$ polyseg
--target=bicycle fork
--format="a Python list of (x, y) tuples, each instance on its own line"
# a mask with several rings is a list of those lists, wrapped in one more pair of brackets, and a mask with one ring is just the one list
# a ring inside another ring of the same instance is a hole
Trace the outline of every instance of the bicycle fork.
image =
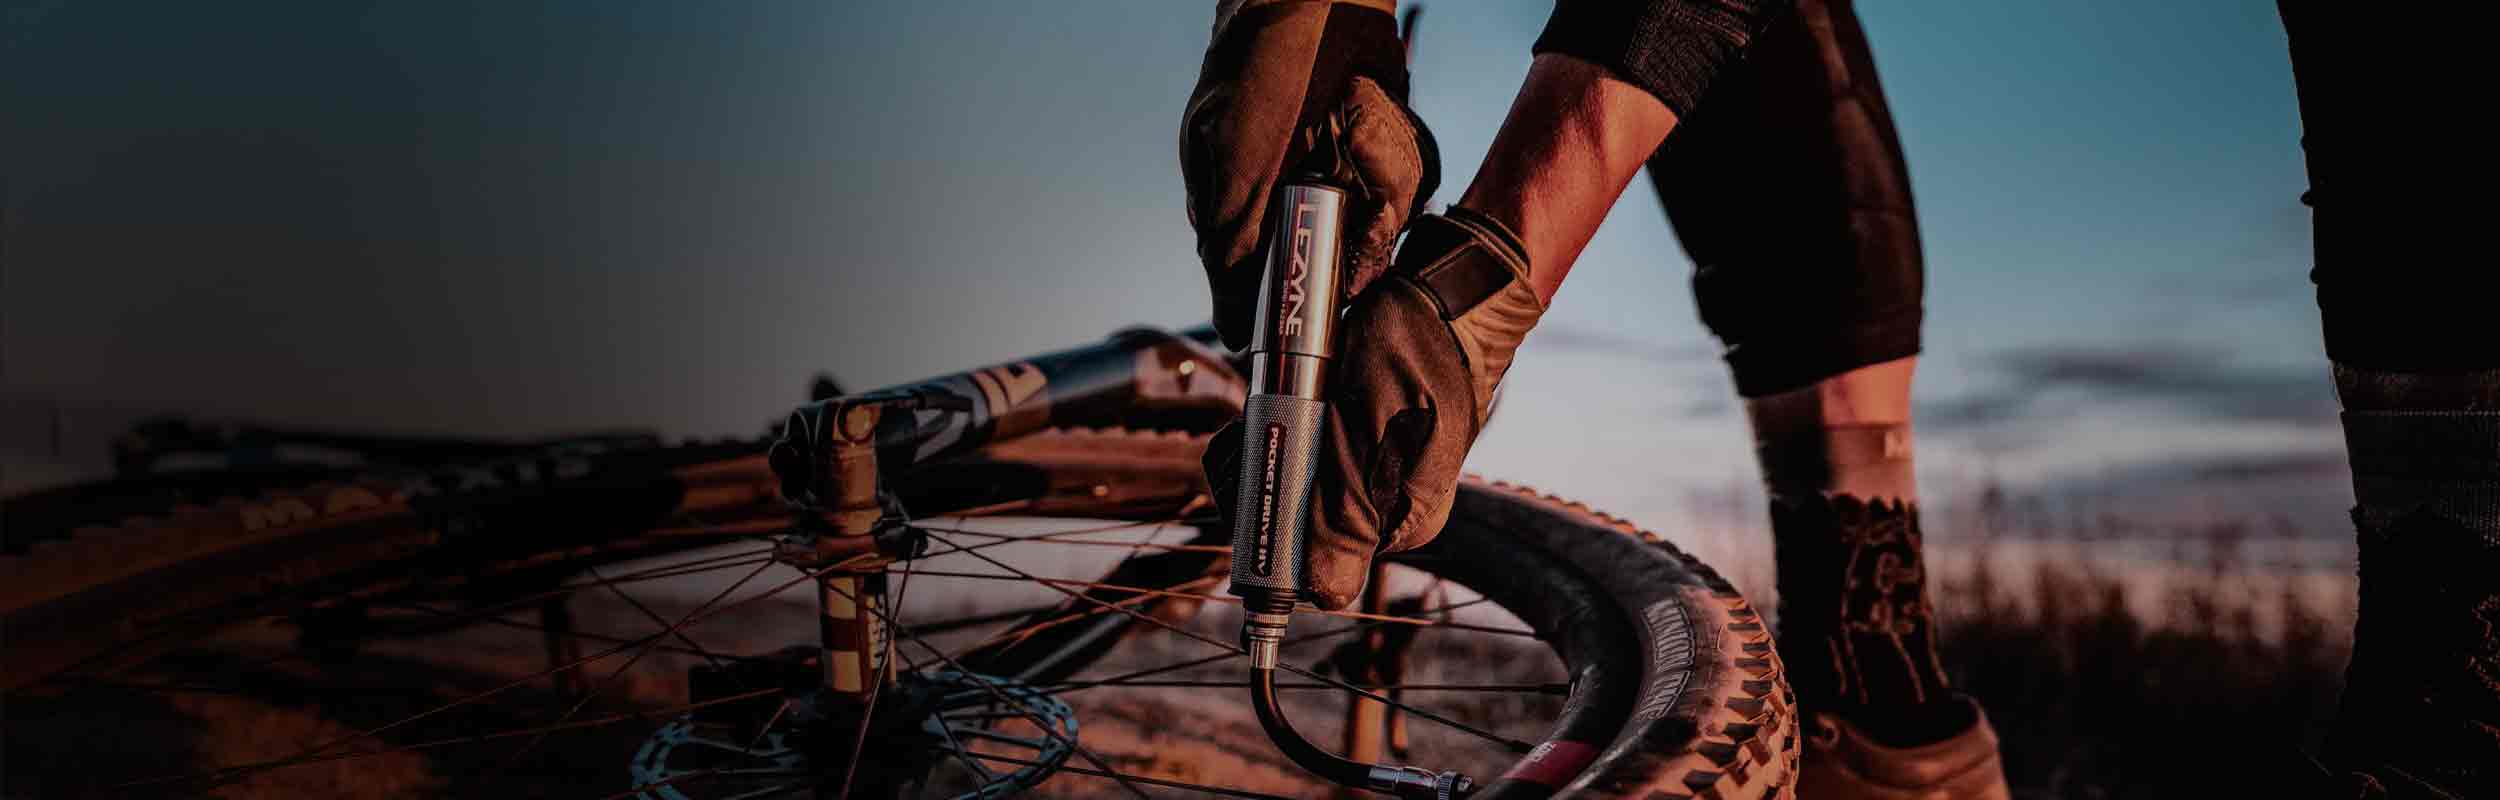
[(1258, 319), (1249, 353), (1249, 389), (1244, 405), (1240, 481), (1233, 518), (1232, 592), (1244, 599), (1243, 639), (1250, 654), (1252, 703), (1267, 733), (1285, 755), (1301, 767), (1337, 783), (1406, 798), (1465, 797), (1474, 788), (1466, 776), (1411, 767), (1368, 764), (1343, 758), (1312, 744), (1291, 727), (1278, 704), (1275, 683), (1279, 654), (1294, 606), (1306, 586), (1305, 559), (1310, 516), (1309, 495), (1319, 453), (1329, 361), (1334, 354), (1342, 274), (1341, 253), (1347, 193), (1318, 180), (1299, 179), (1278, 188), (1270, 219)]

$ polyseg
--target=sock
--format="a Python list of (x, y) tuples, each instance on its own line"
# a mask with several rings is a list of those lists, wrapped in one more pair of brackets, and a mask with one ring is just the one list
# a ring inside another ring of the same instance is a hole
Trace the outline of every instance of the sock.
[(1929, 598), (1906, 423), (1858, 425), (1756, 426), (1776, 432), (1761, 436), (1756, 446), (1769, 490), (1780, 608), (1777, 642), (1803, 710), (1840, 713), (1876, 740), (1903, 747), (1957, 735), (1974, 720), (1966, 703), (1949, 701), (1948, 684), (1935, 651), (1935, 621)]
[(2363, 531), (2383, 529), (2405, 517), (2425, 513), (2448, 519), (2487, 542), (2500, 542), (2500, 411), (2468, 412), (2418, 411), (2349, 411), (2342, 415), (2356, 496), (2355, 522)]
[(2500, 403), (2500, 371), (2428, 375), (2374, 372), (2337, 365), (2337, 379), (2348, 410), (2343, 419), (2357, 502), (2352, 514), (2360, 546), (2360, 614), (2342, 702), (2326, 746), (2327, 760), (2388, 787), (2443, 791), (2460, 796), (2500, 796)]

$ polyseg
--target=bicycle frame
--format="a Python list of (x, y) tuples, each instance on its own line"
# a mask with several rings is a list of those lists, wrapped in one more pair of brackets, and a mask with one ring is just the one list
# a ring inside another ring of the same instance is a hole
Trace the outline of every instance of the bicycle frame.
[(786, 469), (785, 490), (791, 499), (830, 498), (859, 487), (843, 483), (863, 476), (813, 471), (834, 448), (871, 445), (879, 469), (893, 471), (965, 454), (990, 443), (1046, 427), (1130, 426), (1208, 431), (1239, 414), (1241, 373), (1218, 348), (1211, 328), (1203, 327), (1177, 334), (1141, 328), (1124, 329), (1098, 344), (935, 378), (899, 387), (816, 401), (793, 411), (774, 449), (777, 469)]

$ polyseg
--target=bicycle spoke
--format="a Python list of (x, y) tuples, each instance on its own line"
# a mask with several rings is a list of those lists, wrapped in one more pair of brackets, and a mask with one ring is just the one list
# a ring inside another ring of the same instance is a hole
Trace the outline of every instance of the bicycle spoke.
[(567, 591), (579, 591), (597, 586), (654, 581), (699, 574), (772, 561), (773, 555), (741, 553), (735, 558), (722, 558), (713, 563), (700, 563), (685, 565), (664, 570), (657, 570), (566, 586)]
[[(982, 641), (956, 651), (958, 656), (1006, 642), (1019, 641), (1060, 625), (1102, 615), (1107, 611), (1097, 608), (1064, 614), (996, 634)], [(1178, 594), (1173, 592), (1152, 592), (1117, 601), (1116, 605), (1126, 605), (1146, 602), (1156, 596)], [(1220, 575), (1212, 575), (1179, 584), (1175, 587), (1183, 587), (1213, 583), (1225, 578)], [(1204, 598), (1208, 595), (1180, 594), (1187, 597)]]
[[(1171, 526), (1186, 524), (1193, 526), (1210, 520), (1176, 517), (1165, 520), (1125, 522), (1109, 525), (1033, 534), (1002, 534), (957, 527), (949, 527), (914, 524), (915, 528), (949, 533), (987, 537), (996, 540), (974, 545), (960, 545), (949, 542), (947, 550), (922, 554), (919, 558), (929, 558), (957, 553), (984, 550), (1016, 543), (1056, 541), (1062, 537), (1106, 533), (1151, 526), (1155, 529), (1148, 536), (1149, 542)], [(1224, 552), (1229, 552), (1229, 548), (1218, 548)]]
[[(1140, 594), (1216, 601), (1236, 605), (1243, 603), (1240, 598), (1214, 593), (1193, 593), (1070, 579), (1010, 574), (1006, 575), (947, 571), (925, 570), (924, 574), (941, 577), (990, 580), (1017, 583), (1034, 583)], [(1336, 610), (1312, 609), (1296, 609), (1298, 613), (1429, 627), (1443, 627), (1492, 634), (1537, 638), (1535, 631), (1487, 626), (1415, 617)]]
[[(1280, 663), (1278, 667), (1299, 675), (1334, 685), (1347, 692), (1366, 697), (1414, 715), (1510, 748), (1516, 752), (1525, 753), (1533, 748), (1528, 743), (1495, 734), (1354, 686), (1341, 680), (1290, 664)], [(1177, 634), (1235, 653), (1247, 653), (1241, 647), (1178, 626), (1131, 609), (1115, 605), (1057, 586), (985, 554), (970, 552), (973, 556), (1002, 569), (1033, 579), (1040, 584), (1074, 598), (1115, 610)], [(943, 535), (930, 533), (945, 542)]]
[[(1128, 680), (1184, 670), (1245, 656), (1237, 651), (1127, 673), (1109, 678), (1092, 681), (1086, 686), (1070, 688), (1053, 688), (1043, 693), (1054, 695), (1100, 686), (1124, 685)], [(1288, 648), (1299, 644), (1367, 631), (1386, 624), (1382, 622), (1368, 622), (1325, 631), (1312, 632), (1288, 637), (1280, 646)], [(1479, 598), (1451, 605), (1439, 610), (1446, 611), (1489, 602), (1489, 598)]]
[[(472, 621), (478, 624), (489, 624), (524, 630), (544, 632), (547, 626), (500, 617), (488, 617)], [(447, 617), (460, 617), (456, 612), (413, 603), (381, 605), (377, 608), (405, 610)], [(613, 635), (582, 632), (573, 632), (574, 637), (605, 644), (627, 643), (635, 640)], [(654, 645), (654, 649), (681, 654), (701, 656), (706, 654), (686, 647), (662, 644)], [(738, 662), (766, 660), (760, 657), (731, 654), (717, 654), (717, 658)]]
[(724, 570), (744, 566), (773, 563), (769, 549), (704, 557), (676, 564), (658, 566), (611, 578), (561, 585), (551, 589), (477, 608), (453, 612), (447, 622), (453, 623), (481, 621), (515, 609), (605, 585), (651, 581)]
[[(656, 566), (617, 576), (561, 585), (549, 591), (553, 593), (572, 593), (611, 584), (645, 582), (705, 573), (773, 561), (772, 550), (768, 549), (748, 550), (705, 557), (672, 564)], [(540, 596), (534, 596), (518, 602), (546, 599)]]
[[(530, 735), (552, 730), (578, 730), (632, 721), (645, 721), (689, 712), (708, 707), (743, 701), (770, 694), (779, 689), (766, 689), (725, 696), (709, 700), (638, 712), (623, 712), (593, 719), (578, 720), (555, 726), (538, 726), (490, 733), (433, 740), (383, 749), (324, 754), (297, 758), (287, 758), (225, 767), (229, 770), (249, 770), (254, 773), (292, 766), (383, 756)], [(212, 777), (213, 772), (146, 779), (115, 786), (119, 789)]]
[[(1116, 606), (1141, 602), (1156, 597), (1206, 600), (1219, 598), (1210, 593), (1188, 592), (1183, 589), (1216, 583), (1228, 579), (1223, 575), (1208, 575), (1176, 584), (1171, 589), (1153, 590), (1096, 583), (1087, 587), (1132, 593), (1140, 596), (1117, 601)], [(995, 635), (993, 639), (1003, 640), (1029, 637), (1041, 630), (1085, 618), (1108, 613), (1105, 609), (1098, 608), (1065, 614)]]
[[(1034, 583), (1150, 595), (1209, 600), (1235, 605), (1243, 603), (1241, 598), (1215, 593), (1185, 593), (1170, 590), (1021, 574), (997, 574), (931, 570), (923, 570), (924, 574), (939, 577), (986, 580), (1016, 583)], [(1298, 613), (1429, 627), (1442, 627), (1483, 633), (1531, 638), (1539, 638), (1535, 631), (1478, 625), (1425, 618), (1352, 611), (1297, 608)]]
[[(964, 529), (938, 529), (961, 535), (970, 535), (996, 540), (990, 543), (974, 545), (969, 549), (987, 549), (998, 545), (1018, 543), (1040, 543), (1064, 545), (1097, 546), (1142, 550), (1147, 549), (1174, 552), (1197, 552), (1230, 554), (1230, 546), (1215, 545), (1160, 544), (1149, 541), (1127, 542), (1104, 540), (1060, 538), (1095, 531), (1082, 531), (1022, 536)], [(921, 556), (925, 558), (957, 552), (950, 550)]]
[[(938, 713), (938, 732), (945, 737), (945, 744), (955, 757), (976, 775), (980, 775), (980, 783), (998, 783), (998, 776), (976, 760), (970, 757), (970, 747), (966, 747), (955, 735), (955, 725), (945, 725), (948, 716), (941, 709)], [(903, 590), (910, 590), (910, 582), (913, 578), (913, 565), (906, 561), (903, 567)], [(895, 615), (903, 615), (903, 601), (895, 602)], [(893, 637), (888, 637), (888, 652), (895, 652)], [(918, 632), (906, 629), (903, 633), (918, 640)], [(924, 796), (929, 790), (924, 777), (920, 787)], [(858, 763), (858, 752), (852, 752), (853, 763)], [(1014, 717), (1025, 717), (1025, 712), (1015, 712)]]
[[(1154, 520), (1133, 520), (1024, 535), (1029, 538), (1051, 537), (1100, 533), (1108, 533), (1151, 526), (1161, 529), (1176, 525), (1195, 526), (1218, 521), (1214, 517), (1178, 515)], [(984, 534), (984, 532), (961, 527), (959, 523), (967, 521), (971, 518), (956, 516), (942, 516), (935, 519), (953, 519), (958, 521), (958, 525), (946, 526), (931, 526), (924, 522), (914, 523), (915, 527), (934, 528), (943, 532)]]
[[(1452, 691), (1456, 692), (1567, 695), (1570, 687), (1568, 683), (1543, 682), (1510, 684), (1356, 684), (1359, 688), (1384, 691)], [(1090, 682), (1068, 682), (1054, 685), (1071, 690), (1108, 685), (1137, 688), (1248, 688), (1251, 684), (1246, 681), (1215, 681), (1170, 680), (1164, 681)], [(1275, 688), (1282, 690), (1315, 690), (1340, 688), (1327, 683), (1280, 683)]]
[(1150, 550), (1166, 552), (1194, 552), (1220, 554), (1229, 554), (1232, 550), (1229, 546), (1209, 545), (1166, 544), (1147, 542), (1127, 542), (1081, 539), (1038, 538), (1034, 539), (1019, 539), (1015, 541), (1076, 546), (1094, 546), (1138, 550)]
[(563, 584), (544, 592), (504, 602), (501, 607), (511, 607), (597, 587), (609, 583), (626, 583), (665, 579), (770, 561), (772, 557), (772, 548), (759, 548), (696, 558), (681, 562), (653, 566), (611, 578), (575, 583)]
[[(1229, 547), (1213, 545), (1174, 545), (1155, 542), (1165, 529), (1185, 517), (1151, 523), (1123, 523), (1116, 525), (1025, 535), (1014, 535), (939, 526), (915, 526), (926, 529), (992, 538), (1000, 541), (966, 547), (948, 543), (949, 549), (938, 554), (986, 549), (997, 545), (1020, 542), (1042, 542), (1077, 545), (1094, 545), (1130, 549), (1130, 556), (1120, 563), (1123, 568), (1142, 551), (1229, 553)], [(956, 651), (953, 655), (960, 656), (1004, 642), (1021, 640), (1057, 626), (1103, 614), (1103, 609), (1089, 609), (1081, 612), (1064, 614), (998, 633)], [(1145, 540), (1137, 542), (1061, 539), (1055, 537), (1097, 533), (1141, 526), (1152, 523), (1156, 528)], [(1170, 595), (1171, 591), (1093, 583), (1087, 585), (1103, 589), (1136, 593), (1141, 596), (1119, 601), (1123, 605), (1143, 602), (1156, 593)], [(1185, 588), (1221, 580), (1223, 576), (1209, 576), (1170, 588)], [(976, 577), (969, 573), (928, 571), (934, 575), (950, 575), (956, 577)], [(1210, 599), (1214, 595), (1192, 595), (1200, 599)], [(1063, 603), (1036, 612), (1065, 607)], [(998, 576), (1005, 579), (1020, 580), (1007, 576)]]
[(1543, 638), (1533, 631), (1436, 620), (1423, 620), (1385, 615), (1363, 614), (1361, 615), (1348, 615), (1359, 619), (1378, 619), (1389, 622), (1480, 633), (1537, 639)]
[[(968, 747), (956, 738), (953, 726), (942, 724), (938, 727), (952, 753), (985, 783), (996, 782), (996, 776), (981, 763), (968, 758)], [(979, 719), (1010, 718), (1024, 719), (1029, 717), (1026, 712), (991, 712), (981, 715)], [(941, 712), (940, 715), (941, 723), (951, 718)], [(993, 718), (992, 713), (1000, 715)]]
[[(1091, 770), (1081, 767), (1061, 765), (1054, 768), (1058, 771), (1144, 783), (1169, 788), (1184, 789), (1212, 794), (1261, 800), (1294, 800), (1287, 796), (1270, 794), (1238, 789), (1105, 771)], [(985, 753), (970, 753), (972, 758), (1029, 766), (1049, 766), (1043, 762)]]
[[(610, 593), (623, 600), (652, 621), (663, 626), (669, 625), (661, 615), (614, 583), (606, 583), (606, 587)], [(725, 670), (726, 666), (723, 659), (702, 646), (683, 631), (671, 628), (673, 636), (708, 662), (711, 666)], [(595, 567), (590, 567), (585, 570), (595, 579), (603, 578)], [(734, 670), (724, 673), (734, 676)]]
[(774, 713), (767, 718), (754, 735), (742, 749), (747, 752), (752, 753), (769, 734), (773, 726), (793, 707), (793, 702), (786, 697), (779, 702)]
[(967, 616), (931, 622), (918, 622), (908, 627), (915, 631), (929, 635), (947, 633), (966, 628), (1026, 618), (1057, 609), (1059, 605), (1043, 605)]
[[(952, 670), (970, 680), (1001, 702), (1025, 710), (1037, 728), (1056, 741), (1072, 750), (1100, 768), (1109, 773), (1126, 788), (1141, 798), (1146, 797), (1143, 791), (1110, 768), (1106, 762), (1086, 748), (1052, 729), (1050, 723), (1027, 704), (1008, 695), (989, 679), (966, 669), (959, 663), (920, 637), (902, 631), (916, 644), (939, 658)], [(854, 603), (885, 620), (888, 625), (895, 625), (890, 613), (858, 601), (854, 596)]]
[[(665, 634), (655, 634), (518, 678), (480, 693), (447, 703), (378, 727), (356, 731), (313, 746), (284, 761), (321, 754), (346, 743), (387, 732), (452, 709), (466, 706), (517, 687), (531, 683), (560, 671), (613, 656), (633, 647), (659, 641)], [(778, 593), (822, 574), (849, 567), (863, 559), (853, 558), (812, 571), (762, 592), (688, 619), (688, 624), (719, 615)], [(113, 788), (130, 788), (187, 779), (216, 779), (223, 785), (264, 770), (258, 769), (240, 771), (221, 769), (199, 775), (142, 780), (119, 785)]]
[[(924, 522), (913, 523), (913, 527), (940, 531), (948, 533), (976, 535), (1013, 541), (1030, 541), (1052, 537), (1116, 532), (1151, 525), (1169, 525), (1169, 521), (1142, 522), (1138, 521), (1126, 521), (1111, 524), (1025, 534), (1002, 534), (954, 526), (931, 525)], [(945, 554), (945, 552), (923, 554), (925, 557)], [(975, 545), (985, 548), (993, 545)]]
[[(1226, 600), (1226, 596), (1209, 593), (1186, 593), (1169, 590), (1072, 579), (1009, 574), (1005, 575), (938, 570), (922, 570), (922, 574), (936, 577), (987, 580), (1015, 583), (1034, 583), (1150, 595), (1173, 596), (1207, 600)], [(1238, 598), (1231, 601), (1238, 603)]]
[[(197, 625), (153, 633), (144, 638), (128, 643), (133, 647), (143, 646), (148, 642), (171, 640), (181, 642), (207, 638), (229, 625), (222, 622), (208, 625)], [(563, 586), (505, 602), (477, 611), (477, 615), (500, 613), (511, 608), (532, 604), (589, 588), (591, 584)], [(83, 659), (60, 670), (55, 674), (74, 674), (114, 655), (110, 652), (103, 652)], [(620, 578), (620, 580), (650, 580), (674, 576), (669, 574), (647, 577)], [(414, 583), (404, 581), (391, 590), (403, 589)], [(293, 656), (274, 658), (273, 663)], [(770, 553), (767, 549), (756, 553)], [(762, 561), (769, 562), (769, 554)], [(711, 558), (724, 558), (732, 556), (719, 556)]]
[[(580, 698), (557, 720), (558, 725), (568, 720), (600, 695), (623, 674), (651, 652), (650, 642), (646, 642)], [(762, 565), (720, 591), (672, 624), (663, 623), (664, 629), (655, 637), (682, 636), (683, 627), (773, 565), (769, 564)], [(496, 773), (506, 772), (525, 755), (545, 740), (543, 734), (529, 742), (489, 772)], [(660, 618), (655, 614), (652, 618), (656, 621)]]

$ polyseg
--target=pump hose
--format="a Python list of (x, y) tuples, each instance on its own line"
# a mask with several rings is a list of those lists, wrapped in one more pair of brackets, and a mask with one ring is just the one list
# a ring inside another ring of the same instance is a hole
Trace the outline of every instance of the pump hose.
[(1341, 757), (1308, 741), (1291, 726), (1279, 704), (1276, 686), (1278, 654), (1293, 601), (1262, 592), (1260, 597), (1245, 599), (1244, 640), (1251, 653), (1252, 672), (1249, 684), (1253, 708), (1270, 739), (1287, 758), (1305, 770), (1336, 783), (1415, 800), (1450, 800), (1467, 796), (1474, 789), (1470, 780), (1454, 772), (1435, 773), (1421, 768), (1366, 764)]

